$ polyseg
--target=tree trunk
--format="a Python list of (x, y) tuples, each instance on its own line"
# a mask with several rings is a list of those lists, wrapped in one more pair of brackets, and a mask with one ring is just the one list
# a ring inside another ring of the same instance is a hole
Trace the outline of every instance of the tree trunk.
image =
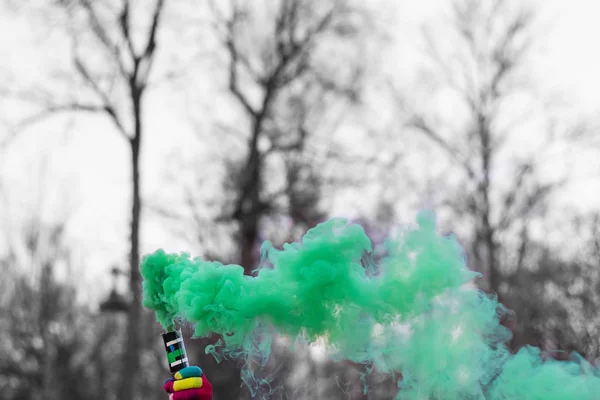
[(41, 362), (42, 371), (41, 394), (44, 398), (51, 400), (56, 399), (55, 393), (54, 374), (54, 344), (50, 338), (49, 326), (52, 315), (52, 311), (48, 306), (49, 296), (51, 296), (52, 273), (53, 273), (51, 265), (43, 264), (40, 279), (40, 298), (41, 302), (39, 319), (40, 327), (40, 334), (43, 345), (43, 350)]
[(244, 217), (244, 219), (241, 224), (241, 265), (243, 266), (245, 275), (251, 275), (252, 271), (256, 266), (256, 261), (255, 246), (258, 236), (258, 215), (249, 215)]
[(499, 286), (501, 282), (497, 262), (497, 248), (495, 240), (495, 230), (491, 220), (492, 206), (490, 201), (491, 183), (490, 178), (492, 166), (492, 152), (491, 143), (492, 135), (489, 120), (490, 119), (481, 113), (478, 117), (478, 129), (480, 141), (480, 150), (481, 164), (483, 175), (483, 179), (480, 185), (480, 198), (482, 201), (481, 218), (480, 225), (482, 229), (482, 235), (481, 240), (485, 250), (484, 259), (481, 260), (484, 264), (485, 271), (488, 275), (488, 288), (490, 292), (495, 292), (500, 300)]
[(258, 138), (262, 129), (262, 124), (263, 118), (261, 115), (254, 123), (252, 138), (250, 142), (250, 152), (246, 166), (246, 178), (241, 189), (241, 194), (238, 207), (240, 230), (240, 261), (246, 275), (250, 275), (252, 271), (256, 266), (257, 260), (254, 247), (258, 238), (259, 221), (263, 210), (260, 198), (261, 180), (261, 157), (258, 148)]
[(125, 346), (123, 360), (123, 371), (121, 375), (120, 389), (118, 399), (129, 400), (135, 399), (136, 388), (140, 371), (140, 350), (141, 336), (140, 332), (142, 305), (141, 292), (141, 277), (139, 269), (140, 258), (139, 251), (139, 234), (141, 211), (140, 178), (139, 164), (140, 160), (140, 149), (142, 133), (141, 116), (141, 93), (134, 93), (133, 100), (135, 120), (135, 135), (130, 139), (132, 174), (132, 198), (130, 244), (130, 273), (129, 286), (132, 297), (128, 315)]

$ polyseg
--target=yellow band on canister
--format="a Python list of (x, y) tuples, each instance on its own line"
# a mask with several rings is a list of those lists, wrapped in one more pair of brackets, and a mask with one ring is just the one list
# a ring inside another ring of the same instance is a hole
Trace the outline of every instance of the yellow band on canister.
[(173, 384), (173, 388), (174, 392), (176, 392), (189, 389), (200, 388), (202, 387), (203, 382), (201, 377), (192, 377), (180, 380), (176, 380)]

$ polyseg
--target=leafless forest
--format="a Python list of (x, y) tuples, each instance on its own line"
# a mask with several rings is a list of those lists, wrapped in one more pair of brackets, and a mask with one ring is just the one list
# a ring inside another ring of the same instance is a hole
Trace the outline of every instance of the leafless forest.
[[(483, 274), (477, 285), (498, 297), (513, 313), (502, 322), (513, 331), (511, 350), (532, 344), (561, 359), (576, 351), (594, 364), (600, 357), (600, 207), (578, 206), (579, 197), (597, 197), (598, 165), (585, 161), (600, 158), (595, 114), (577, 107), (577, 93), (560, 91), (543, 78), (541, 60), (546, 49), (545, 32), (553, 27), (541, 19), (543, 5), (517, 0), (448, 0), (408, 31), (401, 26), (408, 20), (397, 17), (411, 1), (299, 0), (146, 0), (2, 0), (0, 25), (6, 37), (0, 50), (0, 297), (0, 399), (165, 399), (161, 386), (168, 375), (155, 316), (142, 308), (139, 262), (144, 253), (163, 247), (242, 266), (248, 275), (258, 265), (262, 240), (279, 244), (298, 239), (303, 232), (330, 217), (343, 216), (360, 223), (375, 240), (412, 219), (421, 208), (436, 211), (443, 233), (454, 233), (465, 248), (468, 265)], [(310, 352), (274, 345), (272, 384), (281, 388), (272, 398), (309, 399), (390, 399), (399, 378), (375, 373), (369, 376), (371, 391), (364, 395), (360, 375), (365, 366), (312, 358)], [(218, 400), (250, 399), (235, 362), (218, 363), (203, 351), (215, 337), (186, 342), (191, 359), (208, 373)]]

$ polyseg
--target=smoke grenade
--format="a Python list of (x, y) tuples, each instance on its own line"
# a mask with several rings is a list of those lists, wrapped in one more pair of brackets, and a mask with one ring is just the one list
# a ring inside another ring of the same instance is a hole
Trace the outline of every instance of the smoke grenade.
[(189, 366), (188, 360), (181, 332), (181, 330), (166, 332), (162, 334), (163, 339), (170, 371), (173, 374), (184, 368)]

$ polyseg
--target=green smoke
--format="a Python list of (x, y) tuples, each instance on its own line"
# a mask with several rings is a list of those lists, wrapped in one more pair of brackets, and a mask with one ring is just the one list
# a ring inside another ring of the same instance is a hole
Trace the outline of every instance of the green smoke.
[[(300, 337), (309, 342), (324, 341), (330, 356), (371, 365), (379, 371), (402, 373), (402, 379), (397, 399), (594, 399), (600, 392), (600, 381), (597, 370), (581, 360), (569, 362), (542, 362), (539, 351), (528, 348), (515, 355), (510, 355), (504, 344), (510, 339), (510, 332), (498, 323), (504, 309), (495, 299), (467, 284), (478, 275), (466, 267), (462, 249), (453, 237), (444, 237), (437, 234), (434, 218), (428, 214), (420, 214), (415, 228), (394, 239), (389, 239), (380, 251), (386, 254), (377, 265), (366, 261), (375, 252), (362, 227), (335, 218), (308, 231), (299, 243), (285, 244), (280, 251), (267, 242), (262, 246), (263, 266), (256, 277), (244, 276), (242, 267), (192, 258), (187, 254), (168, 254), (161, 250), (143, 258), (142, 266), (144, 305), (155, 311), (158, 321), (168, 330), (178, 319), (194, 323), (196, 335), (203, 336), (213, 332), (223, 335), (220, 342), (206, 349), (217, 358), (232, 357), (251, 358), (265, 364), (269, 356), (271, 339), (274, 333), (291, 337)], [(241, 376), (250, 387), (257, 385), (252, 372), (246, 369)]]

